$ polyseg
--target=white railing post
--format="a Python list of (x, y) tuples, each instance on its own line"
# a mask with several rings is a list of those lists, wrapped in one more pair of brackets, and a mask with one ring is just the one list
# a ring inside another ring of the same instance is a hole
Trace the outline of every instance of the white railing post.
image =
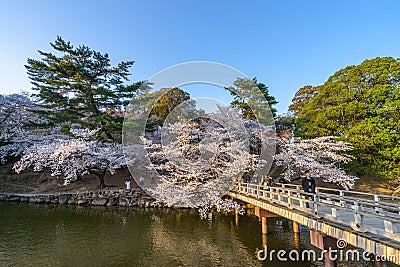
[(300, 208), (304, 208), (305, 204), (304, 206), (304, 200), (302, 199), (304, 199), (303, 195), (302, 195), (299, 193), (298, 193)]
[(280, 201), (281, 203), (282, 199), (282, 194), (281, 196), (282, 192), (279, 188), (278, 190), (278, 201)]
[(303, 208), (304, 206), (304, 204), (302, 200), (302, 196), (300, 192), (301, 192), (301, 187), (298, 185), (296, 185), (296, 189), (297, 193), (296, 191), (296, 196), (299, 200), (299, 204), (300, 208)]
[(291, 194), (290, 190), (289, 192), (288, 190), (288, 205), (291, 206), (293, 205), (293, 200)]
[(396, 224), (395, 224), (391, 221), (384, 220), (384, 225), (385, 231), (392, 234), (396, 232)]
[(339, 217), (339, 210), (337, 210), (337, 209), (332, 207), (331, 209), (331, 213), (332, 217), (336, 218)]
[(318, 201), (319, 203), (319, 198), (316, 193), (315, 195), (314, 193), (314, 204), (313, 202), (314, 206), (314, 213), (317, 214), (318, 214), (319, 208)]
[(374, 195), (375, 207), (375, 212), (378, 213), (382, 212), (382, 209), (379, 205), (380, 200), (380, 196), (378, 195)]
[(346, 203), (344, 199), (343, 200), (344, 196), (344, 192), (345, 191), (341, 190), (339, 191), (340, 201), (339, 203), (341, 207), (345, 207), (345, 203)]
[(362, 205), (357, 201), (355, 201), (354, 204), (354, 211), (355, 209), (354, 217), (355, 223), (359, 225), (360, 226), (362, 225), (363, 221), (363, 215), (359, 213), (362, 211)]

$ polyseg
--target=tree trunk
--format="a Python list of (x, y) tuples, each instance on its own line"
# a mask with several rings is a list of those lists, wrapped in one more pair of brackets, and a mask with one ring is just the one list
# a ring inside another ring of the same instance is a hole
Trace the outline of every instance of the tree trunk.
[(104, 180), (104, 176), (99, 176), (100, 183), (99, 187), (100, 189), (104, 189), (106, 186)]
[(99, 179), (100, 182), (99, 187), (100, 189), (104, 189), (106, 187), (104, 179), (107, 169), (105, 169), (100, 172), (102, 173), (93, 172), (92, 170), (92, 173), (96, 175)]
[(115, 140), (111, 133), (107, 131), (104, 130), (104, 131), (106, 135), (111, 141), (115, 142)]

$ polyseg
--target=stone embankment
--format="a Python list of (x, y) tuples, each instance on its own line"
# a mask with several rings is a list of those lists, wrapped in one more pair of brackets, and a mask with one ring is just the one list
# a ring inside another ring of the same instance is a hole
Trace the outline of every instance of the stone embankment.
[(41, 203), (48, 204), (94, 206), (112, 206), (135, 207), (137, 206), (142, 207), (160, 207), (161, 205), (155, 202), (153, 198), (149, 196), (140, 188), (136, 188), (129, 190), (120, 189), (118, 190), (106, 190), (90, 191), (71, 193), (34, 194), (0, 194), (0, 201), (11, 202), (18, 202)]

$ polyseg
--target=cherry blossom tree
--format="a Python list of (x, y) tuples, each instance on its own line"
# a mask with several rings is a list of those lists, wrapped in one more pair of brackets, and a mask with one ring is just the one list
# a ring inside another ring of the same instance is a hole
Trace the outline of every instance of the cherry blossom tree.
[(4, 131), (8, 132), (12, 132), (16, 127), (21, 128), (28, 124), (35, 125), (47, 122), (42, 119), (36, 114), (33, 112), (42, 109), (31, 101), (26, 93), (22, 94), (0, 95), (0, 129), (3, 134)]
[(76, 138), (57, 138), (49, 142), (45, 141), (38, 142), (31, 146), (25, 149), (24, 154), (20, 160), (14, 164), (13, 169), (18, 173), (30, 167), (35, 171), (41, 171), (45, 169), (49, 169), (52, 176), (63, 176), (65, 185), (75, 181), (80, 177), (87, 174), (95, 174), (99, 179), (101, 188), (105, 187), (104, 177), (108, 170), (112, 175), (117, 169), (126, 165), (122, 150), (121, 145), (109, 142), (93, 139), (93, 137), (99, 130), (80, 129), (72, 128), (71, 132)]
[(47, 120), (41, 117), (40, 113), (43, 109), (30, 100), (27, 94), (12, 94), (10, 95), (0, 95), (0, 164), (6, 163), (9, 158), (16, 158), (20, 157), (25, 149), (36, 143), (54, 138), (60, 138), (62, 134), (56, 134), (57, 128), (47, 126)]
[(351, 189), (358, 178), (352, 175), (348, 175), (344, 170), (338, 166), (341, 163), (347, 163), (353, 159), (353, 157), (345, 153), (353, 149), (351, 145), (342, 141), (337, 141), (335, 136), (326, 136), (312, 139), (304, 139), (298, 138), (291, 142), (286, 138), (278, 138), (279, 152), (274, 157), (276, 165), (284, 167), (284, 171), (281, 174), (285, 180), (290, 181), (302, 171), (311, 170), (314, 175), (321, 178), (326, 182), (338, 184), (346, 189)]
[(183, 205), (199, 209), (201, 215), (205, 216), (210, 208), (229, 210), (233, 208), (240, 209), (239, 205), (231, 201), (223, 200), (222, 196), (230, 189), (232, 177), (238, 177), (246, 173), (251, 174), (256, 173), (260, 166), (269, 163), (264, 159), (260, 159), (260, 147), (268, 145), (272, 138), (279, 143), (278, 153), (273, 158), (278, 166), (284, 167), (282, 175), (288, 182), (300, 171), (311, 169), (315, 175), (321, 177), (327, 182), (336, 183), (348, 189), (352, 187), (357, 177), (346, 174), (344, 170), (338, 167), (338, 163), (346, 163), (353, 159), (345, 153), (352, 149), (351, 145), (337, 140), (333, 137), (323, 137), (307, 140), (297, 139), (293, 142), (288, 141), (294, 139), (277, 138), (270, 133), (275, 129), (260, 125), (254, 120), (243, 119), (238, 113), (240, 119), (238, 120), (231, 108), (220, 108), (214, 117), (203, 116), (198, 118), (183, 122), (166, 123), (163, 128), (142, 139), (152, 163), (152, 167), (161, 175), (157, 184), (146, 189), (158, 200), (169, 206), (178, 205)]
[(142, 138), (154, 169), (161, 175), (156, 186), (146, 189), (160, 202), (164, 202), (167, 206), (182, 205), (199, 209), (201, 216), (205, 216), (210, 208), (214, 207), (218, 210), (242, 209), (237, 203), (229, 200), (223, 200), (223, 196), (232, 187), (232, 177), (238, 177), (246, 173), (253, 173), (258, 166), (264, 163), (257, 154), (250, 153), (250, 140), (259, 140), (245, 129), (245, 124), (240, 115), (232, 109), (219, 107), (219, 111), (211, 116), (203, 116), (183, 122), (179, 121), (164, 125), (158, 136), (151, 135), (154, 139)]
[[(62, 134), (60, 128), (56, 126), (52, 126), (47, 119), (43, 119), (41, 114), (45, 109), (32, 101), (26, 94), (14, 94), (12, 95), (0, 95), (0, 119), (2, 123), (0, 125), (0, 163), (4, 164), (10, 159), (18, 159), (13, 168), (18, 173), (31, 167), (36, 171), (41, 171), (45, 169), (50, 169), (52, 177), (60, 175), (64, 177), (64, 184), (68, 184), (75, 181), (80, 177), (86, 174), (95, 174), (99, 179), (101, 188), (105, 186), (104, 177), (107, 172), (114, 173), (114, 170), (126, 165), (124, 155), (123, 156), (121, 145), (112, 142), (108, 142), (94, 138), (100, 129), (92, 130), (78, 128), (81, 126), (74, 124), (70, 124), (71, 129), (69, 135)], [(128, 160), (134, 160), (133, 156)]]

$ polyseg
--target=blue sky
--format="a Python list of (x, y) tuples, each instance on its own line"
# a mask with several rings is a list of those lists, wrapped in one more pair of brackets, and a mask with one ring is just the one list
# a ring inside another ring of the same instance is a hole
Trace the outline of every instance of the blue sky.
[[(44, 1), (3, 1), (0, 6), (0, 36), (1, 40), (0, 59), (0, 93), (10, 93), (29, 90), (30, 86), (24, 66), (28, 57), (38, 58), (37, 50), (50, 51), (49, 44), (59, 35), (75, 44), (84, 44), (96, 50), (109, 53), (113, 63), (123, 60), (136, 60), (135, 64), (131, 70), (131, 81), (145, 80), (157, 72), (172, 65), (195, 60), (220, 62), (231, 66), (269, 86), (271, 94), (279, 101), (278, 109), (280, 113), (286, 112), (292, 98), (297, 89), (307, 84), (315, 85), (322, 84), (334, 72), (348, 65), (361, 63), (365, 59), (380, 56), (400, 57), (399, 11), (400, 1), (216, 1)], [(224, 98), (224, 92), (217, 94)]]

